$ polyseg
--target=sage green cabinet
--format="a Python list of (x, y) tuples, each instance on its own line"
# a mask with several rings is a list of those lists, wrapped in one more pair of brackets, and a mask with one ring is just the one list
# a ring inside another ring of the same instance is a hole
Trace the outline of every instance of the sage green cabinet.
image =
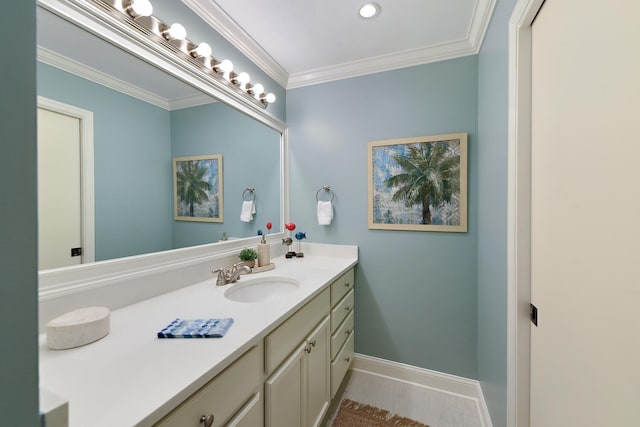
[(330, 398), (330, 291), (328, 287), (265, 338), (265, 370), (268, 377), (265, 381), (265, 427), (306, 427), (319, 426), (329, 406)]

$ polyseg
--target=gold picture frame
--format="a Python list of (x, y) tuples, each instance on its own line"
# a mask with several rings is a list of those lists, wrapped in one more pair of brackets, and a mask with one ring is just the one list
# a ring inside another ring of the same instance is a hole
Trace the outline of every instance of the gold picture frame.
[(467, 132), (368, 142), (368, 225), (369, 229), (456, 232), (467, 232), (467, 173), (468, 161)]

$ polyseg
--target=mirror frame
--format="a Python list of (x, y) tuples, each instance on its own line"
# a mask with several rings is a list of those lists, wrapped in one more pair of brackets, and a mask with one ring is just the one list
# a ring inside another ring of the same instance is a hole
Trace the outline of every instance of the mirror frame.
[[(37, 0), (37, 7), (41, 7), (147, 62), (237, 110), (281, 133), (280, 152), (280, 232), (268, 235), (268, 243), (279, 242), (285, 236), (284, 225), (289, 219), (289, 186), (288, 131), (286, 124), (270, 113), (180, 57), (90, 2), (81, 0)], [(241, 248), (257, 244), (259, 236), (234, 240), (108, 260), (39, 272), (39, 299), (43, 301), (92, 289), (108, 286), (112, 283), (143, 276), (149, 273), (173, 270), (180, 266), (192, 265), (208, 259), (216, 259), (237, 254)]]

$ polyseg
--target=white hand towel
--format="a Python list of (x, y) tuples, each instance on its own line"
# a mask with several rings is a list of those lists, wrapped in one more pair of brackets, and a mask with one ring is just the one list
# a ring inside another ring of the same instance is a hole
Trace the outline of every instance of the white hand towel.
[(318, 225), (330, 225), (333, 218), (333, 209), (331, 201), (318, 201), (317, 209)]
[(255, 205), (253, 201), (243, 201), (241, 210), (240, 219), (243, 222), (251, 222), (253, 219), (253, 215), (256, 211), (255, 209)]

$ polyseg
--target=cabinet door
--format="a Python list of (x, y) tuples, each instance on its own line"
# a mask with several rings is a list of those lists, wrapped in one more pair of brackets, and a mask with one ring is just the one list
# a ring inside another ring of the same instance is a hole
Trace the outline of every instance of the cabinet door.
[(263, 408), (261, 404), (261, 393), (256, 393), (253, 397), (225, 427), (261, 427), (263, 424)]
[(307, 340), (308, 345), (305, 350), (306, 353), (304, 362), (306, 377), (305, 385), (306, 391), (305, 417), (306, 421), (305, 426), (319, 426), (329, 405), (330, 397), (330, 377), (329, 373), (330, 361), (329, 357), (330, 353), (329, 345), (330, 341), (329, 326), (329, 315), (321, 323), (312, 333)]
[(307, 346), (306, 341), (294, 351), (294, 352), (265, 383), (265, 423), (266, 427), (298, 427), (303, 426), (301, 412), (302, 402), (303, 360)]

